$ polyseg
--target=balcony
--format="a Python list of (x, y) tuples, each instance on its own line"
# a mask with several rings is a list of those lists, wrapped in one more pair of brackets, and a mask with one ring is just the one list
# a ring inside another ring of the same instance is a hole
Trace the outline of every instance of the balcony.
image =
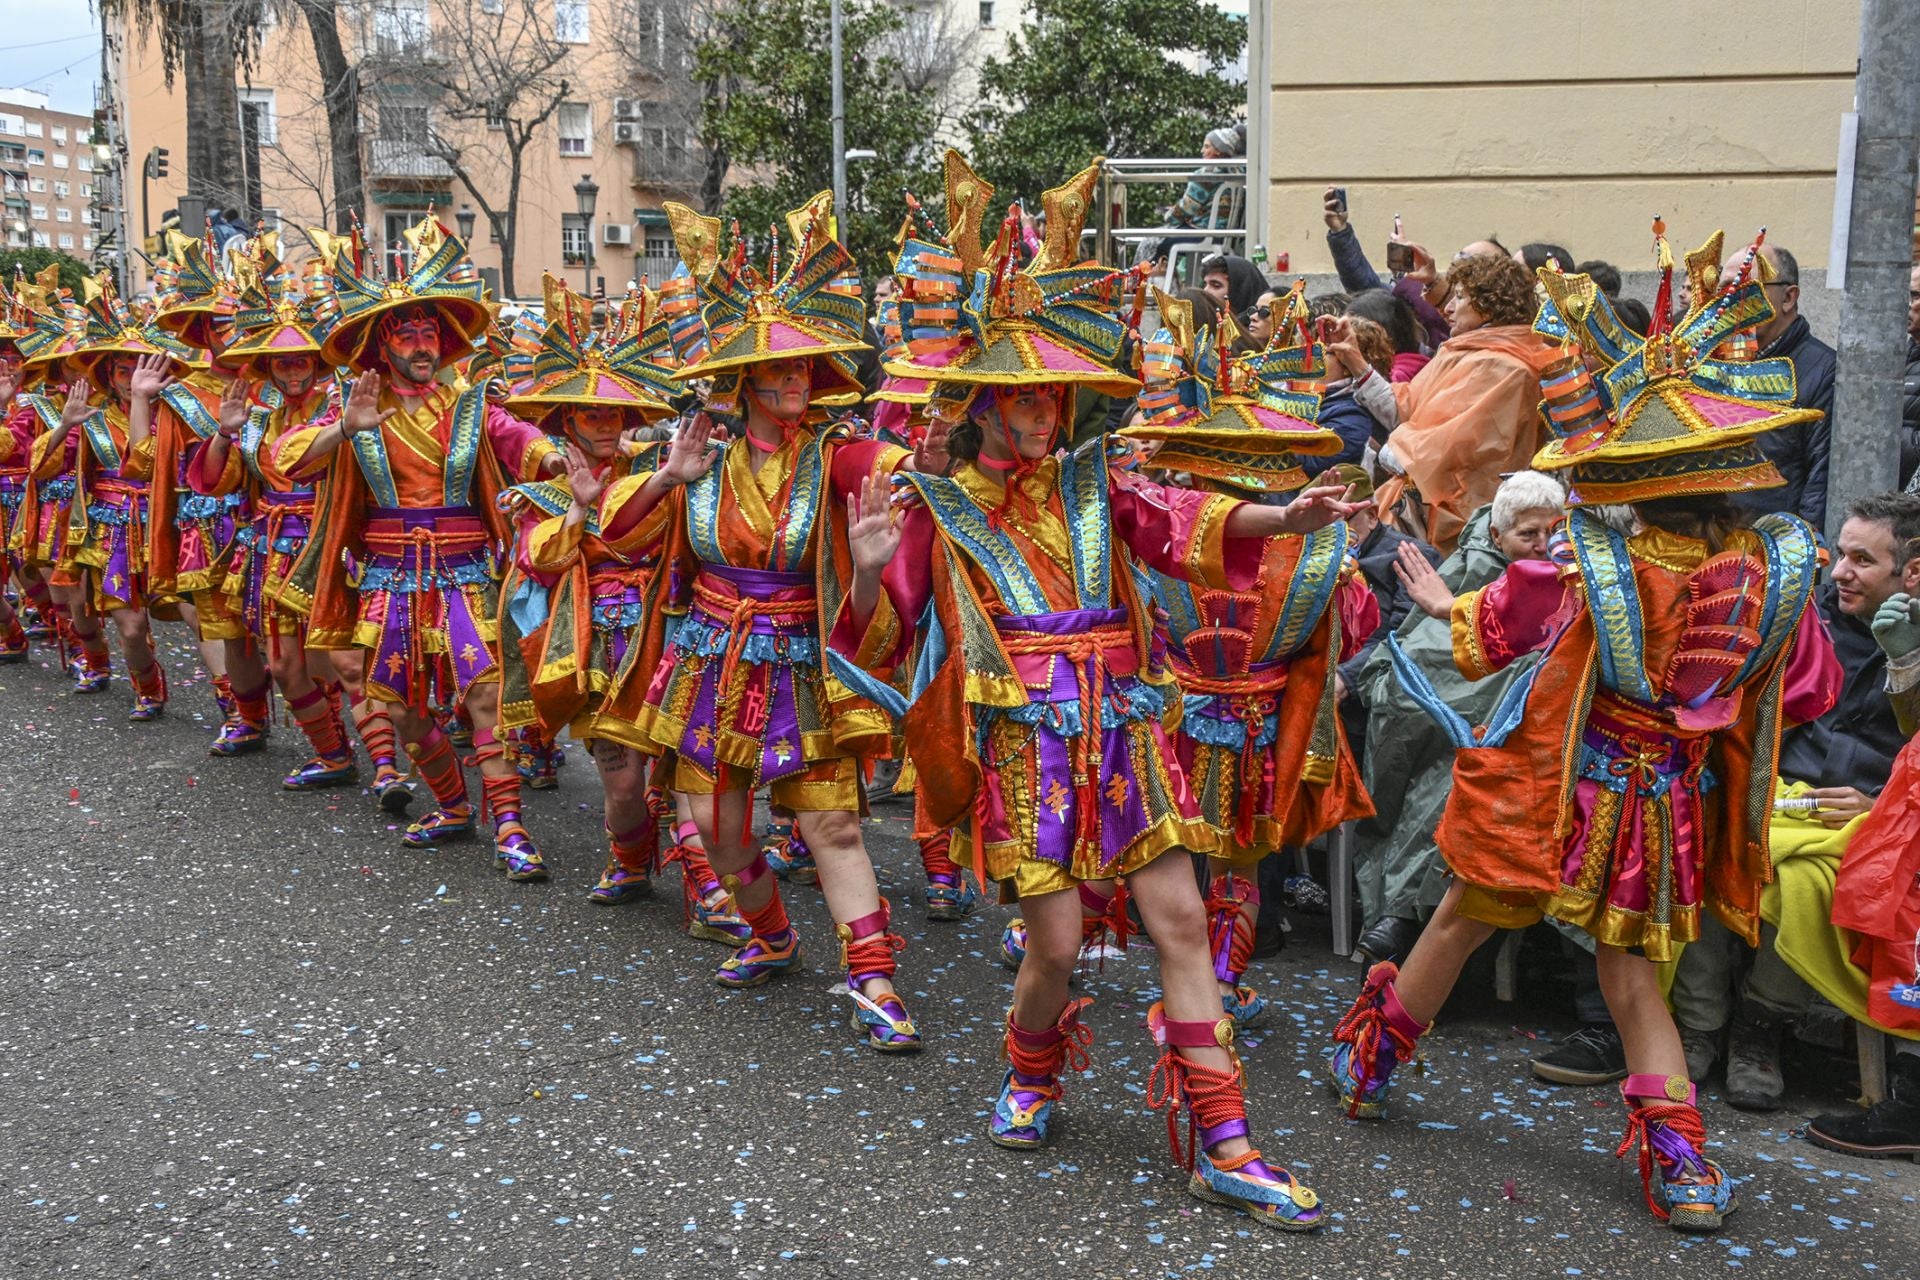
[(434, 153), (428, 143), (411, 139), (370, 139), (368, 154), (369, 177), (375, 179), (417, 181), (446, 181), (453, 177), (452, 167), (444, 158)]

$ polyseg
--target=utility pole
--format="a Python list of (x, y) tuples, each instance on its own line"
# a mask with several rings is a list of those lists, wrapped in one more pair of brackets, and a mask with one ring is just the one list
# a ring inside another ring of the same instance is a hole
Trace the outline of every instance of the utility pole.
[(1826, 535), (1833, 546), (1849, 503), (1861, 497), (1898, 488), (1898, 431), (1906, 336), (1907, 286), (1912, 262), (1917, 163), (1920, 159), (1920, 23), (1911, 0), (1862, 0), (1861, 53), (1856, 90), (1858, 133), (1847, 246), (1830, 457)]
[(842, 27), (842, 0), (830, 0), (831, 121), (833, 160), (832, 183), (836, 221), (845, 216), (847, 193), (847, 164), (845, 150), (845, 118), (843, 74)]

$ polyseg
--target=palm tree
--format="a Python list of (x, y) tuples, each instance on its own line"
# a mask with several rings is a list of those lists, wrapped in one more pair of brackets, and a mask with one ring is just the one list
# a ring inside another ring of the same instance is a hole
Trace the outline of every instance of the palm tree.
[(187, 195), (204, 198), (210, 207), (244, 206), (245, 196), (236, 71), (239, 49), (251, 38), (261, 12), (254, 0), (98, 0), (103, 17), (118, 21), (143, 41), (157, 33), (169, 89), (177, 77), (184, 82), (187, 131), (186, 159)]

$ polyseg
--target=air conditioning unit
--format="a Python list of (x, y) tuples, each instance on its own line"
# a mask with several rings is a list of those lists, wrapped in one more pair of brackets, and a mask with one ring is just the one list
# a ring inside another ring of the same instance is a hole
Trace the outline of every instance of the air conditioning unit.
[(638, 99), (617, 97), (614, 100), (614, 120), (619, 121), (638, 121), (641, 117), (641, 103)]
[(617, 145), (639, 145), (642, 140), (641, 132), (642, 127), (638, 122), (621, 121), (614, 124), (614, 140)]
[(629, 224), (609, 223), (603, 227), (603, 244), (610, 246), (627, 246), (632, 244), (633, 229)]

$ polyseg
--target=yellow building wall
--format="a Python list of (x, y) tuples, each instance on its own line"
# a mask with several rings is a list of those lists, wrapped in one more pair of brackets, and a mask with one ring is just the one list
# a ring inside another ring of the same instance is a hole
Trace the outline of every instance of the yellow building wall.
[(1840, 115), (1851, 108), (1858, 47), (1858, 4), (1850, 0), (1756, 0), (1737, 6), (1686, 0), (1660, 5), (1591, 0), (1509, 1), (1275, 0), (1272, 9), (1269, 252), (1288, 251), (1293, 271), (1331, 271), (1320, 204), (1327, 185), (1345, 185), (1354, 226), (1376, 267), (1382, 267), (1393, 214), (1403, 215), (1405, 234), (1444, 261), (1469, 241), (1495, 235), (1510, 248), (1535, 239), (1563, 244), (1579, 259), (1604, 258), (1629, 271), (1650, 266), (1650, 220), (1663, 214), (1676, 244), (1695, 245), (1718, 227), (1740, 243), (1762, 225), (1807, 268), (1824, 268), (1829, 243)]

